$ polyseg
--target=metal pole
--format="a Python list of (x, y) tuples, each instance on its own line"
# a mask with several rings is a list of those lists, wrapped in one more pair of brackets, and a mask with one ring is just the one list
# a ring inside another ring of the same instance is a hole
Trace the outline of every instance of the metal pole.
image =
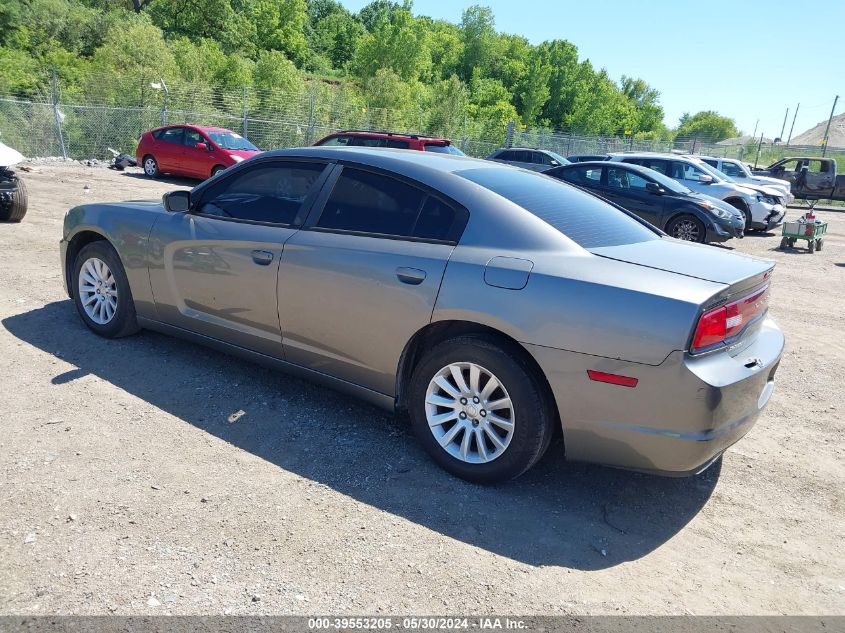
[(794, 115), (789, 135), (786, 145), (788, 149), (789, 145), (794, 128), (795, 123), (797, 116), (798, 111), (800, 107), (800, 102), (799, 102), (794, 113)]
[(61, 115), (58, 106), (57, 75), (55, 67), (52, 68), (52, 80), (51, 84), (52, 90), (52, 98), (55, 122), (63, 158), (67, 160), (67, 154), (63, 134), (61, 120)]
[(755, 121), (755, 126), (753, 134), (752, 133), (752, 138), (755, 138), (756, 136), (756, 131), (758, 127), (759, 123), (759, 119), (757, 119), (756, 123)]
[(248, 138), (248, 127), (247, 104), (247, 88), (245, 85), (242, 90), (242, 135), (246, 138)]
[(823, 149), (822, 156), (824, 157), (826, 154), (826, 150), (829, 143), (829, 131), (836, 106), (838, 102), (839, 97), (840, 96), (836, 95), (831, 111), (829, 119), (826, 128), (825, 134), (823, 138)]
[(784, 132), (785, 128), (785, 124), (788, 117), (789, 108), (787, 107), (782, 127), (782, 131), (779, 137), (782, 143), (782, 136)]
[(160, 81), (164, 92), (164, 96), (162, 104), (161, 119), (161, 125), (164, 126), (167, 124), (167, 105), (169, 94), (169, 90), (163, 78), (161, 78)]
[(758, 163), (759, 157), (763, 140), (763, 133), (761, 133), (760, 139), (758, 145), (758, 147), (755, 159), (754, 167), (756, 170)]
[(314, 92), (312, 88), (309, 95), (309, 124), (308, 131), (307, 144), (310, 145), (313, 143), (314, 129), (315, 124), (314, 117), (314, 107), (315, 103)]
[(511, 120), (507, 123), (506, 134), (505, 146), (509, 148), (513, 146), (513, 136), (515, 124), (515, 121)]

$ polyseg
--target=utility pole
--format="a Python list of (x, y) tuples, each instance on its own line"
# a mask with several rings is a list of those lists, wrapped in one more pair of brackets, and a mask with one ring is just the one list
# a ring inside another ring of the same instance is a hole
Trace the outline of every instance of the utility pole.
[(787, 107), (782, 127), (782, 130), (780, 136), (778, 137), (781, 142), (782, 142), (782, 137), (785, 130), (785, 124), (788, 117), (789, 108)]
[(828, 122), (826, 128), (825, 134), (823, 140), (823, 151), (822, 156), (824, 157), (826, 154), (826, 150), (829, 143), (829, 132), (832, 120), (836, 106), (838, 102), (839, 97), (840, 96), (836, 95)]
[(755, 121), (755, 126), (753, 134), (752, 133), (752, 138), (756, 138), (756, 133), (759, 123), (759, 119), (757, 119), (756, 123)]
[(759, 141), (756, 155), (754, 164), (754, 168), (756, 169), (758, 164), (760, 154), (762, 145), (763, 143), (763, 134), (762, 132)]
[(795, 110), (793, 119), (790, 131), (788, 141), (787, 139), (786, 147), (789, 147), (789, 145), (794, 128), (795, 123), (797, 116), (798, 111), (800, 107), (800, 103), (799, 101)]

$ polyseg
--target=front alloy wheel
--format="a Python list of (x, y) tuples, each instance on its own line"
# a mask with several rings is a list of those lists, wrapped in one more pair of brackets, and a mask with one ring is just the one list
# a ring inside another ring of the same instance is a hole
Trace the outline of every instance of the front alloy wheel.
[(95, 256), (84, 261), (80, 270), (78, 287), (80, 300), (83, 308), (90, 319), (99, 325), (106, 325), (113, 319), (118, 307), (118, 293), (117, 282), (107, 264)]
[(688, 215), (684, 215), (671, 221), (666, 231), (673, 237), (677, 239), (698, 243), (703, 243), (705, 239), (705, 229), (701, 222), (695, 217)]
[(469, 464), (485, 463), (497, 459), (506, 451), (514, 435), (515, 419), (513, 404), (507, 391), (497, 377), (487, 369), (474, 363), (450, 363), (436, 373), (429, 383), (425, 401), (426, 417), (430, 430), (438, 444), (454, 458)]

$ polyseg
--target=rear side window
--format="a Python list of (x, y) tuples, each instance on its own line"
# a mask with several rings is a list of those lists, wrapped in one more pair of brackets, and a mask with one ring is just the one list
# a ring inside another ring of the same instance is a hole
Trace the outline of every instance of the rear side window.
[(246, 169), (211, 186), (202, 197), (197, 213), (225, 218), (280, 224), (291, 224), (324, 168), (323, 164), (309, 163), (264, 163)]
[(390, 148), (404, 149), (408, 149), (410, 145), (408, 141), (389, 138), (383, 141), (382, 146)]
[(515, 203), (549, 224), (581, 246), (586, 249), (641, 242), (658, 239), (658, 235), (618, 209), (587, 193), (571, 187), (555, 179), (536, 173), (525, 171), (494, 168), (482, 168), (460, 171), (456, 174), (484, 187)]
[(450, 144), (443, 145), (439, 144), (434, 144), (431, 143), (424, 145), (424, 151), (457, 155), (461, 156), (465, 155), (461, 150), (455, 147)]
[(166, 142), (178, 144), (182, 144), (183, 138), (184, 128), (172, 128), (163, 130), (158, 138), (160, 140)]
[(601, 180), (601, 175), (602, 169), (594, 167), (577, 167), (557, 172), (561, 178), (569, 182), (583, 186), (591, 187), (599, 185)]
[(610, 188), (627, 190), (631, 189), (638, 190), (645, 190), (647, 181), (637, 174), (623, 168), (617, 167), (607, 167), (607, 184)]
[(452, 207), (420, 190), (396, 179), (376, 173), (345, 167), (340, 175), (317, 223), (320, 228), (390, 236), (440, 240), (447, 240), (451, 234), (456, 214)]

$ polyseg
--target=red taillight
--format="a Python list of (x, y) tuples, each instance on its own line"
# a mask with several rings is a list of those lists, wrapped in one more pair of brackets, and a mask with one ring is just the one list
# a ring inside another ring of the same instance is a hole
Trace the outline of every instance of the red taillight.
[(702, 315), (698, 323), (691, 348), (692, 352), (699, 351), (730, 339), (740, 334), (747, 325), (766, 312), (768, 305), (768, 285), (747, 296), (723, 306), (709, 311)]
[(638, 384), (638, 379), (636, 378), (619, 375), (591, 370), (587, 370), (588, 375), (591, 380), (599, 382), (603, 382), (611, 384), (633, 388)]

